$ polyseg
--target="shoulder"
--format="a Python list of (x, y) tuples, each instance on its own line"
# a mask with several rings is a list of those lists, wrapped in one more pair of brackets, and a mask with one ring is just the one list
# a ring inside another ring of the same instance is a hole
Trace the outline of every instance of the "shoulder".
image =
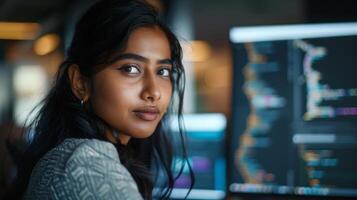
[[(114, 146), (110, 143), (93, 139), (84, 141), (77, 146), (70, 157), (68, 159), (66, 163), (65, 172), (66, 176), (53, 182), (51, 189), (54, 194), (60, 195), (57, 199), (63, 199), (67, 195), (83, 193), (84, 190), (87, 196), (88, 195), (99, 198), (107, 197), (117, 199), (124, 199), (139, 198), (140, 196), (135, 182), (128, 171), (120, 162), (118, 154)], [(64, 195), (63, 187), (68, 187), (69, 184), (72, 188)], [(81, 199), (86, 196), (82, 196), (78, 199)]]
[(130, 174), (126, 168), (121, 163), (116, 149), (113, 144), (107, 142), (94, 139), (88, 140), (89, 139), (82, 141), (77, 141), (76, 147), (66, 161), (65, 164), (64, 172), (69, 175), (74, 177), (78, 177), (85, 176), (85, 178), (98, 178), (105, 177), (110, 180), (122, 179), (130, 182), (134, 182)]
[[(46, 155), (43, 162), (47, 164), (46, 168), (52, 165), (52, 173), (46, 173), (47, 170), (43, 170), (38, 176), (47, 175), (49, 176), (44, 180), (49, 180), (45, 189), (47, 195), (54, 199), (83, 199), (87, 198), (102, 199), (141, 199), (140, 195), (135, 182), (129, 172), (120, 162), (116, 148), (111, 143), (94, 139), (68, 139)], [(58, 166), (53, 166), (56, 161)]]
[(120, 162), (119, 160), (119, 156), (116, 149), (113, 144), (110, 143), (105, 141), (101, 141), (96, 139), (66, 139), (62, 144), (57, 147), (57, 149), (62, 149), (71, 144), (75, 146), (74, 147), (68, 160), (72, 162), (73, 161), (77, 159), (84, 161), (93, 160), (91, 159), (97, 158), (115, 162)]

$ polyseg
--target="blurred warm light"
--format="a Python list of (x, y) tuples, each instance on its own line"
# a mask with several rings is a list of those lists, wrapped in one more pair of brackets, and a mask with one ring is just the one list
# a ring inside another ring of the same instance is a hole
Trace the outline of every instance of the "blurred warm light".
[(41, 27), (38, 23), (32, 23), (12, 22), (0, 22), (0, 39), (11, 40), (33, 40), (39, 32)]
[(199, 62), (205, 61), (210, 57), (211, 53), (212, 52), (211, 47), (208, 42), (204, 41), (196, 40), (197, 41), (193, 41), (186, 43), (183, 44), (183, 51), (184, 55), (183, 57), (184, 61)]
[(204, 86), (203, 84), (204, 89), (208, 90), (211, 89), (217, 89), (226, 87), (229, 85), (230, 77), (229, 70), (228, 72), (227, 67), (221, 66), (219, 66), (219, 67), (207, 69), (204, 73), (203, 75), (204, 77)]
[(35, 41), (34, 48), (34, 50), (36, 54), (41, 56), (46, 55), (54, 51), (59, 45), (60, 41), (60, 37), (56, 34), (46, 34)]

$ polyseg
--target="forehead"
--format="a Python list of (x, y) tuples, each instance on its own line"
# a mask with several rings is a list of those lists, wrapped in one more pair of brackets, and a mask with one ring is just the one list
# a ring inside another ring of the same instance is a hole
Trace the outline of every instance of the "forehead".
[(170, 45), (166, 35), (160, 28), (156, 27), (141, 27), (134, 30), (130, 35), (128, 39), (126, 47), (123, 53), (134, 53), (151, 58), (149, 57), (158, 57), (158, 59), (170, 58)]

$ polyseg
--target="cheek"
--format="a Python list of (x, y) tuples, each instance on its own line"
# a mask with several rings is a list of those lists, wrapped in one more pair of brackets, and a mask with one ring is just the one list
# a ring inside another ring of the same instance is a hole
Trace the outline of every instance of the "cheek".
[(111, 125), (117, 121), (121, 121), (125, 118), (124, 114), (133, 106), (133, 100), (136, 95), (136, 89), (131, 87), (130, 86), (120, 82), (119, 80), (106, 78), (107, 79), (99, 79), (95, 82), (91, 99), (94, 111), (98, 116)]
[(111, 82), (109, 81), (97, 81), (94, 85), (92, 97), (93, 102), (94, 106), (99, 107), (103, 107), (109, 103), (111, 105), (115, 103), (120, 103), (116, 100), (119, 99), (121, 99), (121, 95), (120, 88)]
[(164, 103), (167, 108), (170, 103), (172, 95), (172, 87), (170, 83), (169, 85), (167, 85), (164, 87), (163, 87), (161, 91), (162, 91), (163, 103), (163, 105)]

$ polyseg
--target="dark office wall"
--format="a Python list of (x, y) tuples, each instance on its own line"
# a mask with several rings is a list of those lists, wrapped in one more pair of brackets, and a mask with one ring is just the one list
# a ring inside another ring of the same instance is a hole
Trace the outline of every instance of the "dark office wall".
[(303, 0), (304, 2), (305, 22), (311, 23), (332, 22), (344, 22), (357, 21), (357, 0)]

